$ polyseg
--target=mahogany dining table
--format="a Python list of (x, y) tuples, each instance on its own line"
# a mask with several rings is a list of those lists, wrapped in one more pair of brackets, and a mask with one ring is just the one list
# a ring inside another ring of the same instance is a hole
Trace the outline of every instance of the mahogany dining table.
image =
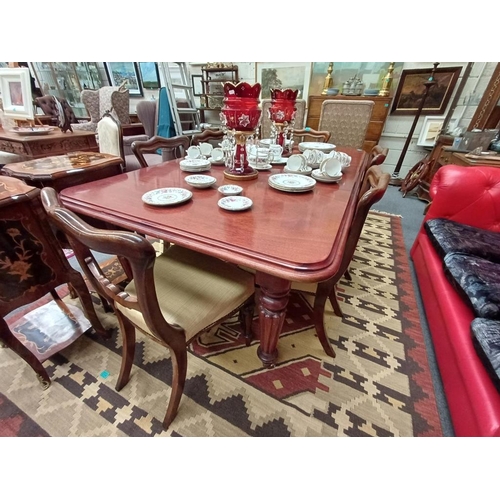
[[(208, 189), (198, 189), (186, 184), (185, 177), (192, 174), (180, 169), (179, 160), (172, 160), (156, 165), (63, 189), (60, 193), (61, 203), (75, 212), (101, 220), (109, 224), (154, 237), (255, 270), (255, 281), (260, 290), (258, 301), (260, 340), (258, 355), (265, 367), (274, 367), (278, 358), (277, 345), (284, 321), (292, 281), (319, 282), (330, 278), (338, 269), (356, 207), (361, 180), (369, 162), (368, 153), (352, 148), (337, 148), (353, 157), (351, 163), (338, 183), (317, 183), (310, 192), (288, 192), (277, 190), (268, 184), (269, 176), (282, 172), (284, 166), (274, 166), (270, 171), (259, 171), (258, 178), (251, 180), (229, 180), (224, 177), (224, 166), (212, 166), (210, 172), (201, 172), (217, 179), (216, 184)], [(167, 187), (182, 187), (192, 192), (192, 197), (185, 203), (162, 207), (145, 204), (141, 198), (148, 191)], [(249, 210), (234, 212), (224, 210), (217, 205), (221, 195), (216, 188), (224, 184), (237, 184), (244, 188), (242, 195), (250, 198), (254, 203)]]

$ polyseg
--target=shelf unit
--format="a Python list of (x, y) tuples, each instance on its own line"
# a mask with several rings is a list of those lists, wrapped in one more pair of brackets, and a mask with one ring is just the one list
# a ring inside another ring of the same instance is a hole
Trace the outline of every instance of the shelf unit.
[(80, 94), (83, 89), (97, 89), (103, 86), (97, 63), (93, 62), (32, 62), (30, 66), (41, 90), (44, 95), (52, 95), (58, 98), (65, 98), (73, 109), (76, 117), (83, 117), (88, 116), (85, 106), (81, 101)]
[(200, 92), (193, 94), (200, 98), (200, 105), (197, 109), (199, 110), (201, 122), (205, 122), (205, 112), (210, 111), (220, 111), (223, 104), (223, 83), (230, 81), (236, 84), (239, 80), (238, 73), (238, 66), (235, 65), (231, 66), (219, 67), (205, 66), (201, 67), (202, 75), (192, 75), (193, 89), (198, 89)]

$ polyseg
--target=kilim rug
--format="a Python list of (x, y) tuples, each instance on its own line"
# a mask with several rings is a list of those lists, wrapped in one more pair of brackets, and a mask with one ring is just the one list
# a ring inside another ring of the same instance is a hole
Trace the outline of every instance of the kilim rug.
[[(121, 337), (117, 330), (115, 316), (97, 308), (104, 324), (116, 327), (111, 340), (100, 340), (92, 333), (85, 334), (60, 353), (44, 362), (52, 381), (50, 388), (43, 391), (30, 367), (9, 349), (0, 349), (0, 435), (23, 436), (441, 436), (442, 432), (412, 285), (408, 258), (404, 248), (400, 218), (370, 212), (350, 269), (352, 282), (342, 279), (338, 286), (338, 296), (345, 318), (336, 317), (327, 307), (325, 324), (337, 354), (335, 360), (325, 355), (315, 334), (311, 317), (312, 296), (296, 292), (291, 295), (283, 332), (280, 338), (278, 365), (272, 369), (264, 369), (257, 356), (258, 332), (250, 346), (245, 346), (236, 320), (232, 319), (204, 334), (192, 345), (188, 359), (187, 380), (178, 415), (167, 432), (161, 426), (170, 392), (171, 372), (168, 350), (139, 334), (131, 381), (118, 393), (114, 388), (120, 364)], [(115, 281), (121, 272), (116, 262), (111, 270)], [(76, 305), (68, 296), (65, 300)]]

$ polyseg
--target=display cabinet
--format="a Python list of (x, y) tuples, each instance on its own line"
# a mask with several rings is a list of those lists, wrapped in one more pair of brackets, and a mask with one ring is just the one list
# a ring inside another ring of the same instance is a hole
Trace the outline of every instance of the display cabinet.
[(200, 97), (200, 105), (198, 109), (200, 113), (200, 120), (205, 123), (205, 111), (220, 111), (222, 107), (224, 95), (223, 90), (223, 83), (230, 81), (236, 84), (239, 80), (238, 73), (238, 66), (234, 65), (228, 66), (220, 66), (215, 64), (201, 67), (202, 75), (192, 75), (193, 85), (195, 91), (194, 95)]
[(73, 109), (76, 117), (83, 117), (88, 116), (85, 106), (81, 101), (80, 94), (83, 89), (97, 89), (103, 86), (97, 63), (93, 62), (35, 62), (30, 63), (32, 71), (44, 95), (52, 95), (59, 98), (65, 98)]

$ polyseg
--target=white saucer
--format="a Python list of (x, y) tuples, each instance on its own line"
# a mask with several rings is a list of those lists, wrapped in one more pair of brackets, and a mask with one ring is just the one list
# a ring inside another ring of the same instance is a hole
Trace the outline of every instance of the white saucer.
[(287, 158), (281, 157), (280, 158), (274, 159), (271, 162), (271, 164), (279, 165), (286, 164), (287, 162)]
[(209, 159), (209, 160), (212, 165), (217, 166), (224, 166), (225, 164), (225, 163), (224, 159), (220, 160), (216, 160), (212, 158)]
[(181, 160), (180, 163), (179, 163), (181, 167), (196, 168), (200, 169), (203, 167), (210, 167), (211, 164), (209, 160), (197, 158), (198, 159), (188, 158)]
[(312, 171), (311, 175), (312, 177), (320, 182), (329, 183), (338, 183), (342, 178), (342, 174), (336, 177), (331, 177), (323, 173), (318, 169)]
[(230, 211), (240, 211), (249, 209), (253, 203), (251, 199), (243, 196), (228, 196), (221, 198), (218, 202), (218, 206), (223, 209)]
[(308, 166), (304, 167), (304, 170), (297, 171), (289, 170), (285, 164), (285, 168), (284, 166), (283, 171), (285, 173), (291, 173), (303, 175), (311, 175), (313, 168)]
[(214, 177), (206, 175), (191, 175), (185, 177), (185, 181), (190, 185), (194, 187), (203, 189), (211, 186), (216, 183), (217, 179)]
[(232, 196), (239, 195), (243, 190), (242, 186), (226, 184), (228, 185), (223, 185), (218, 188), (219, 193), (223, 194), (225, 196)]
[(189, 200), (192, 196), (192, 192), (182, 188), (177, 188), (162, 188), (149, 191), (142, 196), (142, 201), (147, 204), (157, 206), (175, 205)]
[(249, 162), (249, 165), (256, 170), (261, 171), (265, 171), (270, 170), (273, 168), (271, 164), (262, 165), (258, 165), (258, 166), (254, 164)]

